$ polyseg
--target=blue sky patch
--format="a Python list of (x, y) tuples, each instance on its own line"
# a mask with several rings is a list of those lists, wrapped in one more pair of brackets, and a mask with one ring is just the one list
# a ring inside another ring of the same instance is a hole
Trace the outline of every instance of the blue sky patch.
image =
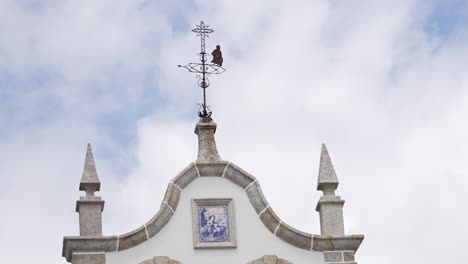
[(432, 13), (428, 18), (425, 25), (425, 30), (429, 35), (447, 37), (460, 30), (466, 29), (468, 25), (468, 3), (464, 0), (447, 0), (445, 1), (438, 1), (435, 5), (434, 9)]

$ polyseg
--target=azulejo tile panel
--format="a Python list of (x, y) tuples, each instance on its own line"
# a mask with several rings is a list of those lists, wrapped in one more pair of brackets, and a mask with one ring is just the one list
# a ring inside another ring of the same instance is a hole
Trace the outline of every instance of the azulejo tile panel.
[(227, 205), (198, 205), (199, 227), (200, 232), (199, 239), (200, 242), (229, 242), (230, 239), (229, 234), (229, 213)]
[(193, 236), (194, 248), (236, 248), (236, 232), (234, 214), (234, 201), (230, 198), (209, 198), (207, 199), (192, 199), (192, 218)]

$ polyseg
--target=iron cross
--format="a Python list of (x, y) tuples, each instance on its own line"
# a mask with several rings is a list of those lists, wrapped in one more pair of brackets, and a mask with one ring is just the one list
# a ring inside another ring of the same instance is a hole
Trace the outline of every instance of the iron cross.
[(206, 100), (206, 88), (208, 88), (210, 84), (209, 77), (212, 74), (221, 74), (226, 70), (222, 67), (223, 59), (219, 44), (216, 48), (212, 53), (213, 59), (210, 64), (207, 61), (207, 54), (205, 50), (205, 38), (209, 38), (209, 34), (213, 33), (215, 30), (209, 28), (209, 25), (205, 25), (202, 20), (199, 25), (196, 25), (196, 28), (192, 29), (192, 32), (196, 33), (200, 37), (201, 41), (201, 50), (198, 54), (200, 58), (200, 62), (194, 63), (190, 63), (184, 66), (178, 65), (178, 67), (186, 68), (189, 72), (197, 74), (196, 77), (198, 80), (198, 86), (203, 89), (203, 103), (201, 104), (201, 108), (198, 113), (199, 117), (210, 117), (212, 114), (212, 112), (207, 105)]

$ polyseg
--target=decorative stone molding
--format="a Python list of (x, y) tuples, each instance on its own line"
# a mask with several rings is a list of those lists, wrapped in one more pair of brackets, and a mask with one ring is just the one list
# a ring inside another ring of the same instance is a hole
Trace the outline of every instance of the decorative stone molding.
[[(169, 183), (160, 209), (155, 216), (142, 226), (128, 233), (118, 236), (101, 236), (101, 213), (104, 203), (99, 197), (94, 196), (94, 192), (100, 190), (100, 182), (98, 178), (90, 145), (88, 145), (84, 171), (80, 185), (80, 190), (85, 191), (86, 195), (77, 202), (77, 210), (80, 214), (80, 236), (74, 236), (64, 237), (62, 254), (68, 262), (78, 263), (105, 264), (105, 252), (122, 251), (136, 246), (158, 234), (170, 220), (177, 209), (181, 193), (190, 183), (201, 177), (218, 177), (226, 179), (243, 189), (261, 221), (269, 231), (285, 242), (298, 248), (315, 251), (323, 251), (328, 263), (354, 263), (354, 254), (365, 237), (361, 235), (344, 235), (342, 208), (344, 201), (334, 193), (338, 186), (338, 180), (325, 145), (323, 145), (317, 187), (323, 194), (316, 209), (320, 214), (322, 235), (314, 235), (297, 230), (282, 221), (270, 206), (263, 194), (258, 179), (234, 164), (226, 161), (222, 161), (218, 153), (214, 137), (216, 125), (211, 118), (201, 118), (197, 124), (195, 130), (199, 140), (198, 158), (195, 162), (190, 164)], [(273, 256), (265, 256), (250, 263), (290, 263)], [(142, 264), (180, 263), (165, 257), (156, 257)]]
[(357, 251), (364, 238), (364, 235), (351, 235), (335, 236), (331, 236), (313, 235), (313, 250), (316, 251)]
[(137, 229), (123, 235), (108, 237), (93, 237), (89, 238), (79, 237), (65, 237), (63, 247), (63, 255), (69, 262), (73, 252), (103, 252), (120, 251), (131, 248), (138, 245), (154, 236), (169, 222), (177, 207), (181, 193), (191, 182), (199, 177), (204, 173), (202, 177), (209, 176), (225, 178), (240, 187), (244, 189), (253, 207), (258, 214), (260, 219), (268, 230), (287, 243), (299, 248), (316, 251), (356, 251), (364, 238), (362, 235), (328, 236), (313, 235), (296, 229), (281, 221), (269, 204), (263, 194), (258, 180), (251, 175), (232, 163), (226, 162), (217, 162), (209, 165), (205, 163), (200, 163), (192, 163), (171, 181), (167, 188), (164, 200), (158, 213), (149, 221), (144, 225)]
[[(158, 212), (149, 222), (133, 231), (127, 233), (118, 237), (119, 238), (118, 251), (120, 251), (134, 247), (149, 239), (158, 233), (170, 220), (174, 213), (174, 209), (169, 206), (165, 201)], [(166, 197), (170, 196), (171, 190), (177, 190), (176, 188), (172, 188), (170, 184), (166, 192)], [(176, 200), (178, 204), (178, 198), (174, 200)], [(174, 205), (177, 207), (177, 204)]]
[(195, 163), (191, 163), (180, 173), (174, 178), (171, 182), (178, 186), (180, 189), (184, 189), (187, 186), (194, 180), (199, 177), (198, 173), (198, 169), (196, 168)]
[(146, 228), (145, 226), (142, 226), (137, 229), (127, 233), (120, 236), (119, 237), (118, 251), (120, 251), (131, 248), (135, 246), (140, 244), (148, 239)]
[(284, 259), (278, 258), (277, 256), (273, 255), (266, 255), (261, 258), (249, 262), (246, 264), (292, 264), (292, 263)]
[(89, 237), (71, 236), (67, 236), (69, 237), (64, 237), (63, 244), (62, 256), (65, 257), (68, 262), (72, 262), (72, 255), (79, 253), (95, 253), (110, 252), (117, 251), (118, 241), (118, 236), (109, 236)]
[(196, 162), (195, 165), (197, 167), (199, 174), (200, 172), (200, 177), (222, 177), (226, 169), (229, 164), (229, 162), (225, 161), (221, 161), (217, 162), (208, 163), (202, 162)]
[(276, 236), (288, 243), (299, 248), (310, 250), (312, 247), (312, 235), (308, 233), (304, 232), (303, 232), (292, 227), (283, 222), (281, 222), (276, 232)]
[(72, 264), (105, 264), (106, 259), (104, 253), (90, 253), (92, 254), (84, 253), (74, 253), (72, 257)]
[(177, 208), (181, 192), (181, 188), (175, 185), (170, 183), (167, 188), (165, 194), (162, 205), (165, 204), (173, 211), (175, 211)]
[(170, 209), (167, 205), (163, 204), (157, 214), (145, 224), (148, 233), (148, 237), (150, 238), (157, 234), (170, 220), (174, 213), (174, 211)]
[(255, 181), (246, 188), (245, 189), (246, 192), (248, 197), (256, 212), (259, 214), (269, 206), (267, 201), (263, 194), (258, 181)]
[(252, 182), (256, 181), (256, 178), (245, 171), (243, 170), (239, 167), (232, 163), (229, 163), (228, 167), (224, 173), (224, 177), (235, 184), (244, 189), (248, 187)]
[(156, 215), (142, 227), (120, 236), (87, 238), (81, 237), (64, 237), (63, 255), (69, 262), (73, 252), (102, 252), (121, 251), (138, 245), (154, 236), (169, 222), (177, 207), (181, 193), (191, 182), (199, 177), (204, 173), (202, 177), (209, 176), (225, 178), (240, 187), (244, 189), (253, 207), (258, 214), (260, 219), (268, 230), (287, 243), (299, 248), (316, 251), (356, 251), (364, 238), (362, 235), (328, 236), (313, 235), (296, 229), (281, 221), (270, 206), (263, 194), (259, 182), (253, 176), (241, 169), (233, 163), (223, 162), (217, 162), (209, 165), (205, 163), (196, 163), (192, 163), (171, 181), (166, 191), (165, 197), (160, 209)]
[(182, 264), (181, 262), (174, 260), (171, 259), (165, 256), (159, 256), (151, 259), (146, 260), (140, 263), (141, 264)]
[(356, 264), (354, 256), (355, 252), (353, 251), (325, 251), (324, 254), (324, 259), (326, 263), (333, 264), (338, 264), (342, 263), (351, 264)]
[(275, 213), (271, 207), (267, 207), (260, 215), (260, 219), (270, 232), (275, 233), (277, 228), (279, 225), (281, 221), (280, 219)]

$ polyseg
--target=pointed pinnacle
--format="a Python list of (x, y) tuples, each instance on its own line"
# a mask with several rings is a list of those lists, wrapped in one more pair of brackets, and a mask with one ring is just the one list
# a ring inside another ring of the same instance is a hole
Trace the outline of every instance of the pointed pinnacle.
[(339, 182), (334, 169), (332, 162), (325, 144), (322, 144), (319, 173), (318, 179), (317, 190), (328, 191), (332, 191), (336, 190)]
[(87, 149), (87, 151), (85, 161), (84, 168), (79, 188), (80, 191), (84, 191), (88, 194), (93, 195), (94, 192), (100, 190), (100, 181), (98, 177), (96, 169), (93, 155), (91, 146), (88, 142)]

